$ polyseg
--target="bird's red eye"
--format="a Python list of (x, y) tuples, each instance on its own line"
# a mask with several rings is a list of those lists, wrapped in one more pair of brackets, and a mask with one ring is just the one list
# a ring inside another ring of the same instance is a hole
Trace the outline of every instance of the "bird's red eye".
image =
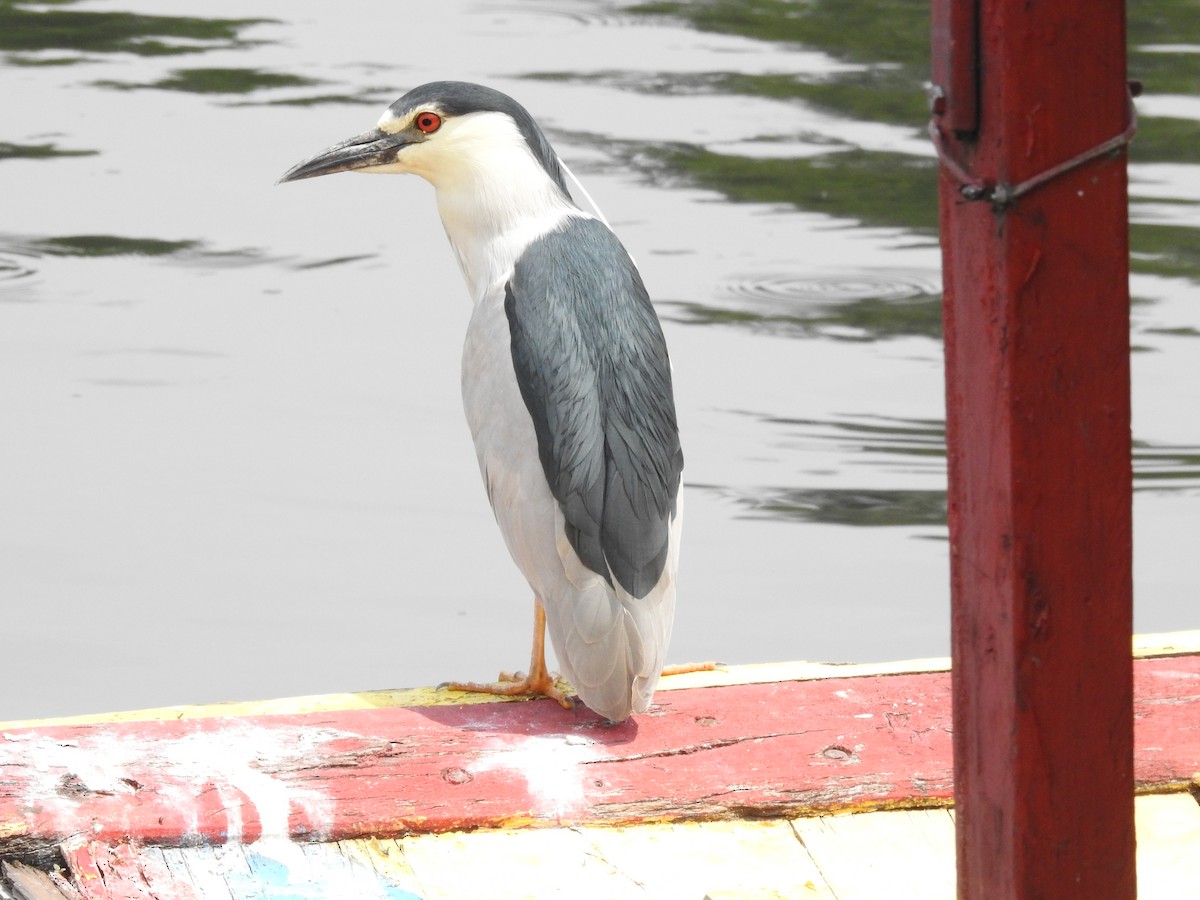
[(415, 121), (416, 128), (423, 133), (428, 134), (432, 133), (438, 130), (442, 122), (441, 117), (434, 113), (430, 112), (422, 112), (416, 116)]

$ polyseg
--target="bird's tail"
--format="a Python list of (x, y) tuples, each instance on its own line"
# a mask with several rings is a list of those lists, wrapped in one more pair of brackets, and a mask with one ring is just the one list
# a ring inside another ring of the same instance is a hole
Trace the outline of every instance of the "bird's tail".
[(622, 721), (634, 713), (644, 712), (650, 703), (661, 672), (672, 623), (675, 593), (673, 584), (664, 591), (653, 591), (645, 598), (634, 600), (596, 576), (596, 583), (584, 590), (573, 590), (557, 610), (558, 616), (549, 616), (551, 639), (563, 673), (589, 708), (613, 721)]
[(673, 524), (668, 557), (659, 581), (643, 598), (634, 597), (583, 565), (563, 536), (559, 547), (570, 587), (556, 601), (546, 605), (549, 632), (561, 670), (589, 708), (616, 723), (648, 708), (661, 674), (673, 624), (676, 590), (677, 555), (680, 523), (678, 514)]

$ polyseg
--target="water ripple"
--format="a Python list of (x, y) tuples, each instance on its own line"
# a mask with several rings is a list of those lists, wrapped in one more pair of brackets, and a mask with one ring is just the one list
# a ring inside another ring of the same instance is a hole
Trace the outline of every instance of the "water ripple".
[(539, 18), (564, 20), (571, 23), (588, 27), (625, 27), (651, 24), (646, 16), (639, 16), (610, 9), (574, 10), (547, 9), (544, 5), (521, 4), (496, 5), (476, 5), (477, 12), (498, 15), (507, 13), (533, 16)]
[(1135, 488), (1139, 490), (1165, 491), (1192, 490), (1200, 487), (1200, 446), (1158, 444), (1135, 439), (1133, 443), (1133, 464)]
[(845, 340), (876, 340), (890, 337), (916, 335), (938, 338), (941, 334), (941, 288), (938, 273), (921, 270), (860, 269), (822, 273), (780, 273), (737, 276), (726, 280), (717, 290), (717, 303), (710, 304), (686, 302), (667, 304), (679, 311), (673, 318), (687, 324), (731, 324), (787, 334)]
[(725, 282), (720, 289), (722, 296), (757, 304), (767, 304), (774, 309), (791, 307), (810, 308), (815, 304), (821, 307), (865, 300), (906, 300), (940, 295), (941, 285), (936, 273), (910, 270), (854, 270), (821, 274), (781, 273), (735, 277)]
[(10, 281), (27, 278), (37, 273), (35, 269), (27, 265), (0, 252), (0, 282)]

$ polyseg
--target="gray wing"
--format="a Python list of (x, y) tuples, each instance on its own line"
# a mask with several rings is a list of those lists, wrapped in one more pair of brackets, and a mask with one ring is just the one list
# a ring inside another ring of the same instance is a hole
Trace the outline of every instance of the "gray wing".
[(553, 494), (563, 512), (570, 543), (584, 564), (635, 597), (644, 597), (658, 581), (666, 561), (670, 520), (674, 516), (683, 462), (674, 407), (670, 367), (661, 327), (635, 266), (608, 227), (593, 219), (572, 219), (564, 228), (535, 240), (520, 259), (506, 288), (505, 304), (517, 381), (536, 430), (540, 460)]

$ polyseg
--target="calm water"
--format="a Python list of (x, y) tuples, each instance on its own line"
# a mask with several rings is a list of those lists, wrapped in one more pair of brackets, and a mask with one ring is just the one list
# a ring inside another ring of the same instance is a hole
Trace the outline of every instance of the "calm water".
[[(334, 177), (274, 188), (290, 164), (366, 127), (406, 88), (441, 77), (483, 81), (517, 96), (541, 121), (637, 259), (665, 322), (676, 373), (689, 496), (673, 661), (882, 660), (948, 652), (948, 579), (934, 160), (924, 136), (925, 2), (822, 0), (637, 5), (596, 2), (291, 3), (256, 1), (183, 3), (0, 1), (0, 597), (5, 615), (0, 720), (141, 706), (379, 688), (488, 677), (526, 662), (530, 592), (506, 555), (485, 500), (460, 406), (457, 366), (469, 306), (426, 185), (415, 178)], [(1197, 628), (1200, 400), (1200, 3), (1131, 2), (1131, 74), (1147, 83), (1132, 176), (1137, 629)]]

